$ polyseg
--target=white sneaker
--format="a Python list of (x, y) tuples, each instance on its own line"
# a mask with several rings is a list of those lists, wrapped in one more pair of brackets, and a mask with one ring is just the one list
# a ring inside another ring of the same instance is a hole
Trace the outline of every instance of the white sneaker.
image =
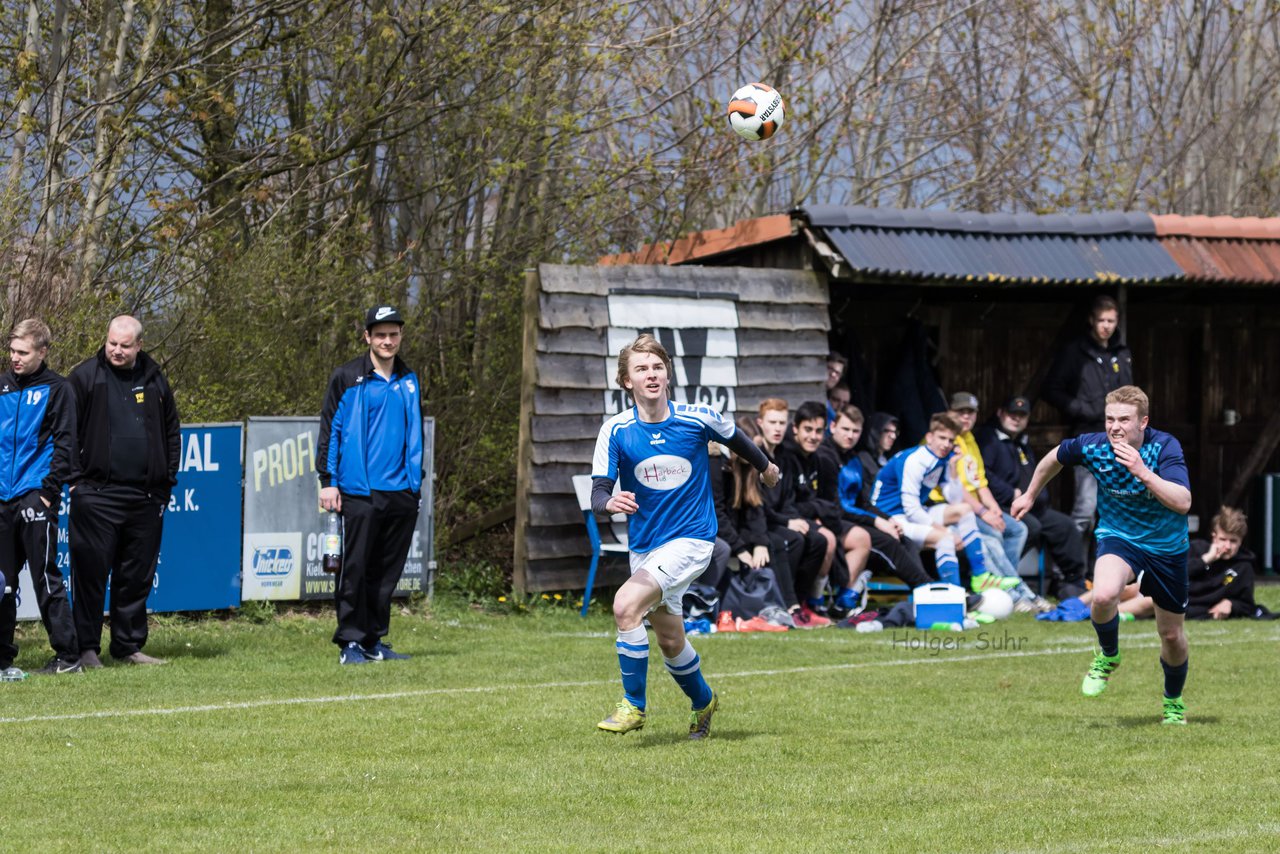
[(855, 627), (855, 631), (862, 633), (878, 632), (884, 630), (884, 626), (882, 622), (878, 620), (871, 620), (859, 623)]

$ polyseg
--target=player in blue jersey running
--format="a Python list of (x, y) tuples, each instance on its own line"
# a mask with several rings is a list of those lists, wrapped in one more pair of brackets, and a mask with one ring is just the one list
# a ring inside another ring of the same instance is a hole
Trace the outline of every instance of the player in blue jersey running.
[(709, 564), (718, 527), (708, 472), (707, 441), (719, 441), (751, 463), (770, 487), (779, 479), (779, 470), (733, 423), (708, 407), (673, 403), (668, 399), (672, 364), (665, 348), (650, 334), (643, 334), (619, 352), (617, 382), (634, 397), (635, 405), (606, 421), (599, 434), (593, 461), (592, 507), (598, 513), (627, 513), (631, 576), (616, 593), (613, 608), (617, 631), (616, 647), (625, 697), (597, 727), (618, 734), (644, 727), (649, 644), (644, 622), (647, 615), (669, 672), (691, 701), (690, 739), (706, 738), (718, 700), (701, 674), (700, 659), (684, 635), (682, 598), (690, 583), (700, 576)]
[(1192, 503), (1187, 468), (1180, 443), (1173, 436), (1148, 426), (1149, 400), (1137, 386), (1122, 386), (1105, 396), (1105, 433), (1087, 433), (1059, 444), (1056, 453), (1046, 455), (1037, 466), (1027, 490), (1012, 503), (1011, 512), (1019, 519), (1029, 511), (1041, 489), (1067, 465), (1084, 466), (1098, 482), (1098, 543), (1091, 616), (1101, 647), (1082, 683), (1082, 693), (1089, 698), (1101, 695), (1119, 662), (1117, 603), (1124, 586), (1136, 577), (1141, 592), (1153, 599), (1164, 674), (1164, 724), (1185, 724), (1185, 706), (1181, 697), (1187, 674), (1188, 649), (1183, 622), (1188, 600), (1188, 512)]

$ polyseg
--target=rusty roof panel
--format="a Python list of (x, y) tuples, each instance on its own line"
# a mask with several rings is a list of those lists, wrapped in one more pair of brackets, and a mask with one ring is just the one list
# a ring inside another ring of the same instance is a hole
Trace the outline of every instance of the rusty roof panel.
[(1192, 281), (1269, 285), (1280, 284), (1280, 240), (1247, 240), (1178, 236), (1167, 236), (1160, 239), (1166, 250), (1185, 272), (1187, 278)]

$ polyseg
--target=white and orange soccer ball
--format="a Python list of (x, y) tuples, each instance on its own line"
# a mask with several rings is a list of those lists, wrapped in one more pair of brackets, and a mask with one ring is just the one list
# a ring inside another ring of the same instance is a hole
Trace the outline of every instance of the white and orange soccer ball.
[(754, 141), (768, 139), (783, 125), (785, 106), (781, 95), (771, 87), (761, 83), (750, 83), (734, 92), (728, 107), (728, 116), (733, 130), (742, 137)]

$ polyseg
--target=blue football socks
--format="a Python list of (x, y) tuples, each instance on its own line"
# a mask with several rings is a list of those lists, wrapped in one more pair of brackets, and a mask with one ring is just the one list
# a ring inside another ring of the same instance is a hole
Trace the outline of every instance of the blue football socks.
[(647, 630), (642, 625), (630, 630), (618, 632), (616, 644), (625, 699), (638, 709), (645, 710), (646, 701), (649, 646)]
[(691, 709), (704, 709), (711, 703), (712, 692), (702, 675), (700, 667), (700, 658), (687, 639), (684, 648), (675, 658), (664, 660), (667, 669), (680, 687), (691, 700)]

